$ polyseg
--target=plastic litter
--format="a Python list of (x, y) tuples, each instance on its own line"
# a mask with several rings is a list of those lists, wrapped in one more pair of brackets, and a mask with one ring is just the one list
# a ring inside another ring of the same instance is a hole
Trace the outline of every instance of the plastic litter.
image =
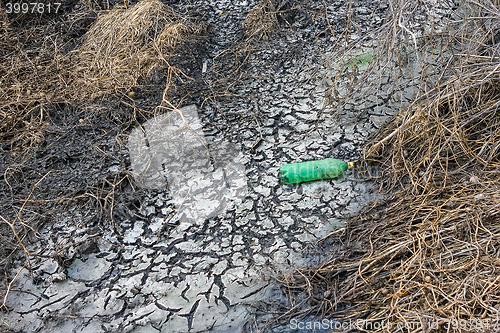
[(346, 162), (336, 159), (328, 158), (323, 160), (286, 164), (280, 168), (280, 179), (283, 184), (296, 184), (311, 181), (337, 178), (347, 170), (353, 167), (353, 162)]

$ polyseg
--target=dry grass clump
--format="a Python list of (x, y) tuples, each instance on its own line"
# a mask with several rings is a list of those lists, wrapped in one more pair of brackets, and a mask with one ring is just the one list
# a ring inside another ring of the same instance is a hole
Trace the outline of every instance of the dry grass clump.
[[(369, 145), (362, 162), (368, 167), (381, 168), (379, 181), (382, 189), (391, 193), (387, 199), (374, 203), (347, 224), (346, 228), (332, 236), (340, 242), (331, 259), (323, 265), (298, 270), (283, 282), (290, 292), (293, 307), (282, 319), (292, 316), (311, 314), (340, 320), (361, 319), (358, 329), (362, 331), (409, 332), (490, 332), (498, 331), (500, 308), (500, 187), (500, 57), (496, 40), (497, 29), (484, 26), (484, 21), (500, 22), (499, 6), (484, 2), (461, 32), (464, 51), (453, 58), (452, 75), (422, 102), (414, 104), (402, 112), (378, 133)], [(307, 294), (311, 307), (305, 308), (292, 295), (296, 291)], [(477, 9), (472, 2), (470, 10)]]
[(273, 1), (274, 0), (261, 0), (249, 13), (242, 24), (243, 31), (246, 38), (255, 37), (261, 39), (268, 39), (270, 33), (278, 27), (278, 23), (277, 14), (278, 11)]
[[(43, 33), (48, 26), (35, 26), (23, 32), (23, 36), (17, 38), (20, 32), (6, 25), (2, 27), (6, 33), (0, 36), (0, 139), (21, 142), (23, 146), (29, 147), (39, 142), (48, 114), (47, 110), (57, 103), (83, 103), (108, 94), (124, 92), (137, 85), (140, 78), (146, 78), (157, 74), (157, 70), (162, 67), (169, 67), (168, 58), (178, 52), (184, 43), (191, 40), (203, 30), (204, 26), (193, 22), (189, 17), (178, 14), (169, 7), (158, 0), (145, 0), (130, 8), (117, 6), (111, 10), (102, 12), (82, 38), (83, 43), (72, 52), (62, 52), (66, 45), (61, 45), (63, 31), (58, 34)], [(76, 14), (68, 14), (66, 26), (81, 25), (80, 21), (89, 20), (91, 10)], [(43, 44), (30, 49), (23, 44), (25, 40), (38, 39), (43, 39)]]
[(74, 60), (75, 64), (72, 68), (73, 73), (83, 85), (95, 97), (109, 91), (117, 91), (129, 89), (137, 84), (138, 77), (147, 76), (155, 68), (159, 61), (169, 56), (191, 36), (199, 34), (202, 30), (202, 26), (193, 23), (167, 6), (157, 0), (145, 0), (128, 9), (118, 7), (99, 17), (84, 37), (85, 41), (75, 55)]

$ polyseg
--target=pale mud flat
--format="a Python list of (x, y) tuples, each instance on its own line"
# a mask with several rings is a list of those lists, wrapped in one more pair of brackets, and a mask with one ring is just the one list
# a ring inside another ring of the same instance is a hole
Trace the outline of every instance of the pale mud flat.
[[(382, 77), (377, 88), (363, 90), (339, 112), (324, 111), (325, 93), (330, 84), (336, 61), (329, 43), (304, 43), (299, 30), (272, 41), (276, 50), (298, 47), (302, 49), (295, 57), (272, 55), (268, 49), (258, 50), (250, 61), (253, 67), (239, 98), (219, 106), (197, 104), (159, 115), (129, 133), (128, 147), (131, 164), (130, 170), (140, 187), (151, 190), (151, 195), (144, 197), (135, 218), (117, 221), (117, 229), (107, 228), (83, 251), (77, 252), (68, 268), (51, 259), (34, 262), (33, 273), (23, 270), (15, 281), (7, 304), (11, 311), (1, 315), (2, 320), (17, 332), (244, 332), (246, 322), (254, 319), (252, 303), (277, 297), (272, 278), (299, 267), (324, 261), (326, 249), (317, 246), (317, 241), (342, 226), (346, 218), (355, 215), (365, 203), (378, 198), (371, 184), (350, 171), (338, 179), (291, 186), (279, 184), (278, 169), (282, 164), (333, 157), (348, 161), (358, 158), (368, 136), (398, 111), (402, 104), (411, 102), (417, 92), (419, 67), (404, 67), (405, 90), (394, 96), (389, 80)], [(55, 245), (78, 243), (93, 237), (96, 231), (83, 226), (84, 215), (69, 210), (58, 222), (39, 231)], [(358, 47), (362, 54), (370, 53), (369, 43)], [(371, 27), (367, 22), (364, 26), (367, 34)], [(225, 2), (227, 9), (235, 5)], [(22, 267), (22, 262), (13, 271)]]

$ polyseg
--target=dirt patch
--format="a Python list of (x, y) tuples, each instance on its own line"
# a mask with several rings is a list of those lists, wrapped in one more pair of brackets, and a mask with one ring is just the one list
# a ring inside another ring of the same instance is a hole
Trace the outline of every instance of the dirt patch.
[[(3, 267), (8, 263), (12, 253), (21, 247), (28, 253), (24, 246), (36, 240), (38, 225), (53, 220), (54, 214), (74, 205), (79, 205), (94, 213), (85, 223), (98, 225), (111, 222), (118, 216), (123, 217), (127, 206), (139, 205), (134, 195), (116, 197), (121, 190), (132, 191), (133, 182), (129, 181), (124, 147), (125, 133), (130, 125), (150, 117), (161, 100), (166, 84), (156, 85), (150, 83), (174, 79), (183, 72), (169, 65), (168, 61), (203, 28), (187, 16), (178, 14), (165, 4), (152, 0), (146, 0), (123, 9), (119, 4), (75, 1), (63, 4), (51, 13), (45, 8), (43, 13), (12, 13), (3, 17), (0, 39), (0, 122), (1, 158), (0, 171), (3, 179), (0, 183), (2, 220), (1, 229)], [(63, 256), (65, 247), (61, 245), (54, 253), (56, 257)]]
[[(259, 275), (253, 263), (263, 266), (272, 260), (293, 264), (287, 252), (304, 247), (314, 238), (340, 222), (333, 218), (318, 222), (320, 211), (333, 215), (332, 196), (343, 196), (342, 210), (356, 206), (356, 194), (346, 189), (355, 186), (355, 181), (343, 183), (341, 190), (331, 183), (297, 189), (278, 187), (272, 169), (299, 156), (311, 158), (335, 154), (350, 157), (358, 152), (340, 146), (345, 140), (326, 129), (338, 125), (331, 121), (320, 124), (321, 136), (308, 136), (309, 129), (316, 123), (323, 95), (309, 74), (298, 81), (295, 76), (303, 60), (313, 65), (315, 57), (313, 41), (316, 33), (310, 14), (322, 10), (322, 3), (287, 16), (287, 21), (298, 29), (286, 44), (287, 33), (277, 30), (266, 40), (244, 38), (241, 25), (246, 15), (257, 3), (252, 2), (246, 10), (228, 1), (229, 14), (208, 10), (211, 2), (203, 2), (212, 23), (222, 28), (208, 36), (209, 48), (186, 43), (182, 52), (167, 61), (187, 74), (170, 71), (168, 65), (160, 75), (160, 84), (145, 78), (133, 89), (114, 90), (87, 103), (67, 103), (71, 96), (56, 97), (55, 86), (46, 86), (43, 99), (36, 95), (33, 108), (19, 108), (19, 117), (31, 121), (30, 128), (14, 122), (3, 138), (4, 178), (1, 189), (5, 196), (5, 225), (13, 224), (20, 238), (11, 247), (21, 249), (7, 259), (8, 282), (12, 282), (7, 305), (12, 311), (5, 314), (5, 321), (20, 331), (43, 325), (46, 330), (62, 331), (61, 325), (73, 325), (80, 328), (107, 325), (107, 329), (117, 330), (144, 325), (163, 325), (167, 331), (185, 331), (192, 327), (202, 331), (215, 323), (231, 327), (233, 317), (244, 322), (248, 313), (245, 307), (237, 307), (242, 297), (247, 303), (263, 289), (253, 284)], [(183, 103), (200, 105), (200, 118), (214, 146), (227, 138), (238, 144), (251, 159), (244, 168), (253, 194), (244, 203), (230, 211), (192, 225), (181, 225), (170, 218), (176, 213), (168, 193), (138, 188), (131, 178), (130, 162), (123, 145), (129, 132), (157, 114), (166, 112)], [(89, 24), (60, 57), (51, 53), (44, 74), (49, 75), (70, 54), (76, 54), (85, 40)], [(107, 313), (101, 324), (86, 324), (81, 322), (95, 304)], [(103, 10), (102, 16), (128, 10), (104, 6), (98, 7), (91, 1), (92, 10), (88, 10), (94, 23), (98, 20), (96, 11)], [(359, 145), (360, 140), (353, 138), (364, 130), (338, 128)], [(149, 319), (141, 320), (143, 305), (156, 307)], [(133, 258), (140, 253), (148, 267), (144, 272)], [(96, 293), (107, 293), (96, 303), (86, 301)], [(35, 137), (25, 145), (21, 139), (32, 133), (40, 133)], [(86, 274), (86, 265), (97, 268), (95, 274)], [(175, 85), (165, 90), (170, 74)], [(306, 201), (298, 203), (297, 212), (293, 207), (303, 195)], [(261, 91), (275, 91), (274, 96), (265, 95)], [(27, 260), (21, 242), (30, 253)], [(226, 313), (234, 305), (230, 319)], [(348, 200), (341, 193), (351, 192)], [(192, 8), (184, 3), (177, 8)], [(132, 90), (136, 96), (123, 95)], [(29, 271), (23, 266), (27, 262), (31, 265)], [(37, 322), (50, 317), (49, 323)], [(307, 140), (299, 145), (296, 138)], [(272, 106), (279, 99), (281, 107)], [(78, 304), (89, 304), (84, 310)], [(159, 296), (158, 303), (149, 301)], [(335, 148), (327, 143), (336, 141)], [(304, 49), (304, 37), (309, 41)], [(120, 322), (116, 327), (113, 317)]]

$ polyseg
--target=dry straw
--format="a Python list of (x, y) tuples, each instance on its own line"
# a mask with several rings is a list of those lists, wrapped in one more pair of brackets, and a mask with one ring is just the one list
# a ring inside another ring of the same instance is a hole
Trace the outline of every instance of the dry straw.
[[(314, 315), (341, 320), (363, 319), (357, 331), (412, 332), (458, 332), (492, 332), (498, 330), (500, 305), (500, 129), (500, 55), (497, 42), (497, 28), (500, 17), (499, 5), (486, 1), (480, 3), (466, 2), (464, 12), (473, 17), (463, 21), (462, 29), (453, 36), (462, 45), (462, 50), (451, 59), (448, 78), (422, 99), (404, 110), (379, 132), (367, 147), (362, 163), (366, 166), (382, 169), (378, 184), (390, 195), (384, 200), (373, 203), (343, 229), (331, 236), (338, 244), (331, 259), (321, 266), (300, 269), (282, 281), (290, 296), (291, 308), (279, 319), (285, 321), (294, 316)], [(311, 306), (305, 307), (297, 295), (305, 295)]]
[(243, 31), (246, 38), (256, 37), (257, 38), (268, 39), (270, 33), (274, 31), (278, 26), (277, 9), (273, 0), (261, 0), (248, 14), (242, 24)]
[(202, 30), (202, 26), (194, 24), (187, 19), (159, 1), (155, 0), (145, 0), (128, 9), (118, 7), (99, 17), (84, 37), (85, 41), (78, 51), (75, 58), (76, 65), (71, 69), (80, 82), (90, 90), (93, 98), (109, 91), (121, 91), (129, 89), (137, 84), (137, 80), (141, 77), (146, 77), (155, 69), (159, 61), (173, 54), (174, 51), (192, 36), (199, 34)]
[[(55, 48), (50, 38), (43, 38), (43, 27), (35, 26), (23, 32), (27, 39), (40, 38), (46, 42), (35, 50), (24, 50), (20, 39), (17, 44), (12, 42), (19, 33), (13, 28), (7, 25), (1, 27), (5, 33), (0, 36), (0, 137), (24, 141), (26, 147), (36, 144), (42, 134), (44, 122), (47, 118), (47, 109), (57, 103), (83, 103), (113, 93), (122, 93), (138, 85), (141, 78), (148, 79), (162, 67), (170, 68), (168, 58), (177, 53), (186, 42), (194, 39), (205, 28), (188, 17), (177, 13), (158, 0), (144, 0), (129, 8), (117, 6), (111, 10), (103, 11), (82, 38), (81, 46), (66, 54), (61, 53), (61, 46)], [(79, 24), (79, 15), (87, 19), (90, 11), (68, 17), (68, 24)]]

